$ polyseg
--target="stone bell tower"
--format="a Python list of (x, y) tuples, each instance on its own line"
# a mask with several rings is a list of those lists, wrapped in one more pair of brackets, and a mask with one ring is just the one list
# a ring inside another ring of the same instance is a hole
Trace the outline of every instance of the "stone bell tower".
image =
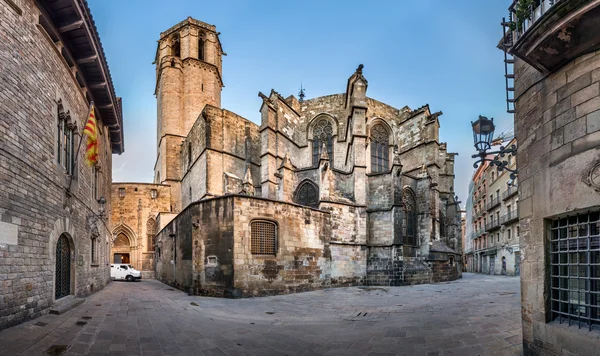
[(155, 61), (156, 66), (157, 128), (157, 157), (154, 174), (154, 183), (171, 184), (172, 208), (175, 213), (181, 210), (180, 195), (181, 166), (180, 161), (180, 146), (206, 104), (221, 107), (222, 74), (222, 58), (225, 54), (222, 49), (215, 26), (188, 17), (187, 19), (177, 24), (161, 34), (158, 43)]

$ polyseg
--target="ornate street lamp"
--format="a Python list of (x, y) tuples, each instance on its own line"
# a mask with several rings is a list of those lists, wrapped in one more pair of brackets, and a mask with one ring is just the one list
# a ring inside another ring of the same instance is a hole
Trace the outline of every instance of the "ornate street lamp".
[[(517, 169), (512, 169), (508, 167), (509, 163), (505, 160), (499, 160), (507, 154), (516, 154), (517, 150), (516, 144), (509, 147), (501, 146), (499, 150), (495, 151), (488, 151), (491, 147), (493, 139), (493, 135), (495, 128), (493, 121), (493, 118), (489, 119), (481, 114), (476, 122), (471, 122), (473, 131), (474, 145), (478, 153), (473, 155), (472, 158), (477, 158), (474, 164), (474, 168), (478, 168), (479, 164), (486, 161), (498, 167), (498, 171), (506, 170), (511, 172), (510, 177), (511, 180), (515, 180), (518, 174)], [(494, 155), (493, 159), (488, 158), (488, 155)]]

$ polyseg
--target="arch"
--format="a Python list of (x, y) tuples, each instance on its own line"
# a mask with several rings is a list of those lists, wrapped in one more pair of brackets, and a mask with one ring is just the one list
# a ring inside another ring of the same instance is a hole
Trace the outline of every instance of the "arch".
[(414, 193), (412, 189), (408, 187), (404, 187), (402, 191), (403, 209), (402, 229), (403, 233), (403, 243), (406, 245), (417, 246), (418, 237), (417, 226), (417, 211), (416, 198)]
[(130, 246), (135, 248), (136, 234), (133, 229), (126, 224), (122, 223), (118, 223), (114, 228), (112, 232), (113, 239), (113, 243), (114, 241), (118, 235), (120, 233), (124, 234), (129, 240), (130, 242)]
[[(66, 237), (69, 244), (71, 256), (71, 260), (72, 262), (79, 252), (74, 243), (73, 237), (75, 236), (75, 228), (71, 223), (69, 218), (60, 218), (55, 221), (54, 225), (49, 237), (49, 245), (48, 252), (50, 256), (50, 265), (52, 269), (52, 285), (53, 290), (52, 297), (54, 302), (56, 296), (54, 292), (56, 285), (56, 252), (58, 241), (62, 235)], [(70, 294), (75, 294), (75, 287), (77, 284), (77, 276), (75, 272), (75, 266), (71, 263), (70, 270)]]
[(113, 263), (126, 263), (137, 264), (137, 255), (134, 255), (134, 251), (138, 249), (136, 244), (137, 238), (135, 232), (126, 224), (121, 223), (113, 229), (112, 234), (111, 255)]
[(338, 138), (339, 128), (340, 126), (339, 121), (336, 117), (330, 114), (325, 112), (321, 112), (313, 116), (314, 117), (308, 121), (306, 132), (306, 138), (307, 142), (312, 140), (315, 123), (321, 119), (325, 119), (331, 122), (333, 129), (333, 136)]
[(370, 137), (372, 128), (377, 125), (382, 125), (386, 128), (389, 135), (389, 142), (390, 146), (394, 146), (397, 144), (395, 136), (393, 135), (393, 131), (392, 127), (388, 122), (388, 121), (380, 117), (374, 117), (369, 119), (368, 118), (367, 127), (367, 136)]
[(314, 208), (318, 208), (320, 200), (319, 189), (317, 185), (309, 179), (304, 179), (298, 186), (294, 195), (294, 199), (296, 203), (301, 205), (308, 206)]

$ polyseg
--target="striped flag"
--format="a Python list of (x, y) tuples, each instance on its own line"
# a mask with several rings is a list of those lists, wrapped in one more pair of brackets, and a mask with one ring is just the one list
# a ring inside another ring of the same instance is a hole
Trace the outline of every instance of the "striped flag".
[(87, 135), (86, 156), (86, 162), (89, 166), (93, 166), (97, 162), (98, 158), (98, 153), (97, 130), (97, 122), (95, 116), (93, 103), (85, 126), (83, 132), (84, 135)]

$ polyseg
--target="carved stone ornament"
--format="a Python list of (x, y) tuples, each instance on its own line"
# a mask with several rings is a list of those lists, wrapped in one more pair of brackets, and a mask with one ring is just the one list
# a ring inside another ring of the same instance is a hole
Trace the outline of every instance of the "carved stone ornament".
[(600, 193), (600, 160), (594, 163), (587, 176), (588, 177), (584, 177), (584, 183), (585, 183), (591, 187), (597, 192)]

